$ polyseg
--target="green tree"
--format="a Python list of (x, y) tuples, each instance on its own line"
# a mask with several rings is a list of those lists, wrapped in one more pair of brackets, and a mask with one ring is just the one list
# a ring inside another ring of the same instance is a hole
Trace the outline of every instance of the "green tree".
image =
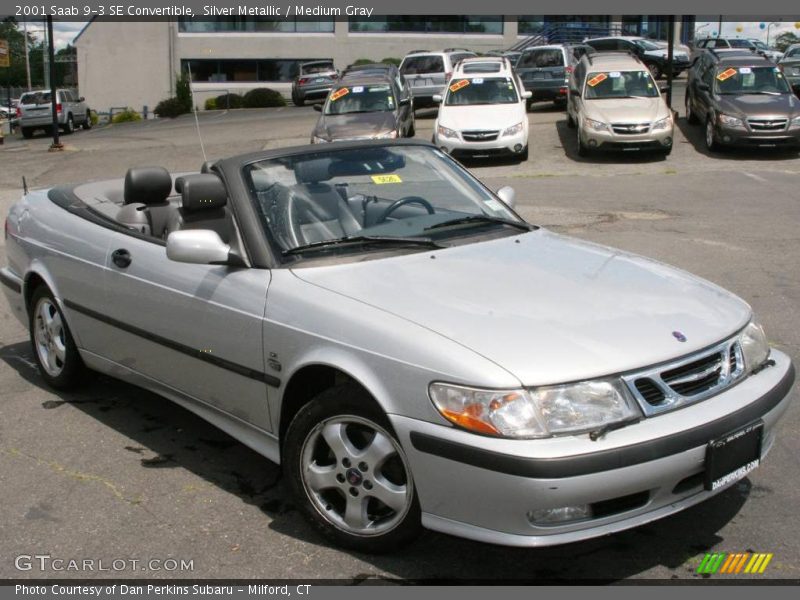
[(793, 44), (800, 43), (800, 38), (795, 33), (790, 31), (786, 31), (777, 36), (774, 41), (774, 45), (780, 52), (785, 52), (788, 47)]
[[(10, 68), (0, 68), (0, 86), (26, 86), (25, 57), (25, 38), (23, 32), (19, 29), (18, 25), (13, 17), (8, 17), (0, 21), (0, 39), (8, 41), (11, 63)], [(29, 35), (29, 46), (34, 42), (33, 38)]]

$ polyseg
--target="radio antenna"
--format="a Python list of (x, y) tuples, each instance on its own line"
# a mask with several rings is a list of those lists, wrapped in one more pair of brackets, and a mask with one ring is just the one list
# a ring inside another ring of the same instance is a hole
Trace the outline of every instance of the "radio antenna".
[(24, 195), (26, 195), (30, 192), (29, 191), (26, 179), (24, 175), (22, 177), (23, 191)]
[(193, 82), (191, 72), (191, 68), (187, 69), (187, 74), (189, 79), (190, 89), (190, 93), (192, 100), (192, 109), (194, 116), (197, 132), (198, 137), (203, 157), (203, 163), (207, 162), (207, 158), (202, 137), (199, 123), (199, 119), (197, 113), (197, 107), (194, 96), (193, 89)]

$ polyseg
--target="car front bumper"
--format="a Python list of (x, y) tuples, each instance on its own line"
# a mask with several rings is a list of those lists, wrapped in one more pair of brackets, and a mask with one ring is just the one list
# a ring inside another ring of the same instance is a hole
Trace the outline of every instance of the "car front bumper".
[[(775, 426), (790, 404), (790, 392), (796, 374), (788, 356), (773, 349), (771, 357), (776, 363), (713, 398), (613, 431), (593, 443), (587, 435), (558, 437), (539, 440), (511, 440), (476, 435), (456, 428), (390, 415), (391, 422), (407, 453), (423, 513), (423, 524), (430, 529), (485, 542), (524, 547), (556, 545), (591, 538), (645, 524), (706, 500), (735, 484), (735, 479), (711, 492), (703, 487), (706, 450), (709, 442), (759, 419), (765, 423), (761, 457), (765, 457), (775, 439)], [(557, 524), (538, 524), (529, 516), (535, 510), (587, 504), (594, 508), (592, 518)]]
[(492, 155), (520, 155), (528, 145), (528, 132), (524, 130), (522, 132), (508, 136), (499, 135), (495, 140), (478, 142), (468, 141), (458, 138), (449, 138), (434, 134), (434, 144), (447, 153), (454, 156), (463, 155), (469, 156)]
[(791, 127), (785, 130), (778, 131), (762, 132), (752, 131), (740, 128), (722, 126), (718, 124), (716, 127), (716, 140), (721, 144), (728, 146), (748, 147), (769, 146), (777, 146), (800, 147), (800, 126)]
[(667, 128), (640, 134), (619, 134), (607, 130), (599, 131), (583, 126), (581, 130), (581, 137), (586, 145), (592, 150), (617, 151), (656, 150), (667, 150), (671, 148), (674, 140), (674, 125)]

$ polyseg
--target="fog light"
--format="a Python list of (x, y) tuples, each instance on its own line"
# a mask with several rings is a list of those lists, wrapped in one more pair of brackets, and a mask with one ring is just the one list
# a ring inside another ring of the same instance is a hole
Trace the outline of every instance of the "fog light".
[(662, 140), (662, 144), (665, 146), (670, 146), (672, 143), (672, 138), (668, 137)]
[(592, 147), (597, 147), (597, 141), (593, 139), (590, 139), (588, 143), (589, 146)]
[(592, 516), (591, 507), (587, 504), (579, 505), (545, 509), (538, 509), (527, 513), (528, 520), (535, 525), (543, 525), (554, 524), (590, 518)]
[(522, 151), (523, 148), (521, 144), (516, 144), (514, 147), (514, 151), (518, 153)]

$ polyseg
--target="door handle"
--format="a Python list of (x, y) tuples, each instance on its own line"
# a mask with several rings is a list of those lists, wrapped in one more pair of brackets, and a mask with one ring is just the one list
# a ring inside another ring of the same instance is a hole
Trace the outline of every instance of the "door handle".
[(116, 249), (112, 254), (112, 260), (115, 265), (121, 268), (127, 268), (131, 264), (132, 260), (131, 254), (125, 249)]

